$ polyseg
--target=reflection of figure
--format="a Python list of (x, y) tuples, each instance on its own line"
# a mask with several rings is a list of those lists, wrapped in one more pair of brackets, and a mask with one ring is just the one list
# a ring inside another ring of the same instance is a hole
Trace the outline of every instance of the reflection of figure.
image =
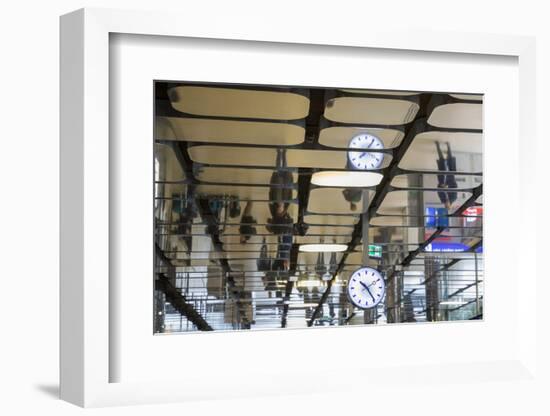
[(289, 267), (290, 251), (292, 244), (292, 234), (278, 235), (278, 243), (276, 257), (272, 259), (268, 254), (267, 245), (264, 237), (257, 263), (258, 271), (266, 272), (262, 278), (266, 291), (276, 290), (277, 278), (281, 272), (287, 272)]
[(292, 198), (292, 191), (293, 177), (291, 172), (287, 168), (285, 149), (277, 149), (276, 169), (273, 173), (270, 180), (269, 203), (269, 208), (272, 218), (268, 218), (266, 228), (271, 233), (277, 235), (277, 251), (275, 259), (271, 259), (267, 254), (267, 247), (264, 240), (258, 261), (258, 271), (266, 271), (263, 279), (267, 291), (276, 289), (277, 277), (281, 271), (288, 271), (289, 267), (290, 251), (292, 246), (293, 232), (293, 218), (288, 214), (289, 202)]
[(316, 261), (315, 271), (318, 277), (321, 278), (326, 273), (327, 269), (324, 259), (324, 252), (320, 252), (319, 254), (318, 252), (317, 263)]
[(289, 225), (293, 223), (293, 220), (288, 213), (289, 201), (292, 197), (292, 190), (291, 186), (293, 182), (292, 174), (287, 168), (285, 149), (277, 149), (277, 159), (276, 164), (277, 170), (273, 172), (270, 182), (269, 200), (270, 199), (269, 207), (272, 217), (268, 221), (267, 230), (274, 234), (282, 234), (291, 232)]
[(256, 228), (251, 224), (254, 224), (257, 222), (251, 214), (253, 203), (252, 201), (248, 201), (242, 216), (241, 219), (241, 224), (239, 228), (240, 238), (240, 243), (243, 244), (249, 240), (251, 236), (256, 234)]
[(288, 270), (289, 266), (290, 252), (292, 245), (292, 234), (285, 234), (278, 237), (277, 258), (273, 262), (273, 270), (278, 271), (284, 271)]
[[(437, 164), (439, 172), (456, 172), (456, 158), (452, 156), (450, 145), (447, 141), (447, 157), (446, 160), (441, 149), (438, 141), (435, 142), (439, 158), (437, 160)], [(448, 188), (450, 189), (457, 188), (457, 185), (454, 174), (437, 174), (438, 184), (438, 188)], [(438, 191), (438, 196), (443, 205), (444, 204), (448, 211), (457, 198), (457, 194), (455, 191), (449, 192)]]
[(350, 210), (352, 211), (356, 211), (357, 209), (357, 202), (358, 204), (361, 200), (362, 194), (362, 189), (360, 188), (347, 188), (342, 191), (344, 197), (350, 204)]
[(241, 211), (239, 199), (236, 197), (231, 197), (229, 204), (228, 211), (229, 209), (229, 217), (231, 218), (235, 218), (239, 216)]
[(264, 236), (261, 248), (259, 257), (257, 260), (257, 267), (258, 271), (267, 271), (271, 269), (271, 258), (268, 256), (266, 240)]

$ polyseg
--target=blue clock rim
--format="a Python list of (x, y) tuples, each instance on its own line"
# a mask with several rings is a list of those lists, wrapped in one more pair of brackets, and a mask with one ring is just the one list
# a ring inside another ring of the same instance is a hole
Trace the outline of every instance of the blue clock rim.
[[(383, 280), (382, 275), (378, 269), (368, 266), (364, 266), (355, 270), (350, 276), (346, 290), (347, 295), (350, 302), (356, 307), (363, 310), (372, 309), (378, 306), (382, 301), (385, 297), (386, 288), (384, 278)], [(371, 306), (367, 307), (362, 306), (355, 303), (350, 295), (349, 290), (349, 280), (358, 272), (364, 270), (371, 270), (376, 272), (382, 278), (383, 292), (383, 296), (375, 303)]]
[[(351, 159), (351, 153), (368, 153), (368, 149), (358, 148), (356, 149), (358, 150), (348, 150), (347, 155), (349, 161), (356, 169), (363, 170), (372, 170), (380, 168), (383, 162), (383, 158), (380, 160), (376, 166), (370, 169), (363, 169), (359, 168), (355, 165)], [(349, 142), (350, 144), (357, 137), (362, 136), (364, 135), (372, 137), (379, 141), (382, 145), (382, 149), (383, 147), (383, 143), (381, 139), (377, 136), (373, 134), (367, 132), (363, 132), (355, 135), (350, 138)], [(348, 145), (350, 148), (352, 147)]]

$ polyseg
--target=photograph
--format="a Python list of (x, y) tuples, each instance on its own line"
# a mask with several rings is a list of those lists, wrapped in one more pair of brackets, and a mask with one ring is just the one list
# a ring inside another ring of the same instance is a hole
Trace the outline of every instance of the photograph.
[(483, 320), (484, 282), (483, 227), (483, 94), (443, 91), (411, 91), (323, 87), (188, 82), (184, 80), (155, 80), (153, 117), (154, 193), (150, 198), (154, 208), (154, 253), (153, 334), (174, 334), (207, 331), (231, 331)]
[(439, 0), (378, 2), (336, 1), (172, 1), (88, 0), (84, 2), (23, 0), (3, 4), (2, 39), (3, 193), (2, 307), (6, 342), (2, 343), (0, 415), (72, 415), (113, 416), (187, 415), (338, 416), (358, 414), (423, 416), (464, 414), (550, 416), (550, 333), (544, 297), (550, 290), (546, 261), (550, 223), (546, 222), (550, 99), (550, 27), (546, 2), (461, 1), (445, 8)]

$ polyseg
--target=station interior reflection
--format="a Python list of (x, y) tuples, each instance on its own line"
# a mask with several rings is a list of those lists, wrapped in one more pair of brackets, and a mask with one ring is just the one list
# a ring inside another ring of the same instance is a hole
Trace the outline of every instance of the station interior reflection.
[[(245, 330), (466, 320), (483, 319), (484, 268), (483, 255), (482, 95), (442, 92), (387, 91), (360, 89), (246, 85), (156, 81), (155, 85), (154, 178), (154, 333), (173, 333), (220, 330)], [(366, 267), (380, 272), (385, 293), (374, 307), (363, 307), (351, 299), (348, 283), (356, 270)]]

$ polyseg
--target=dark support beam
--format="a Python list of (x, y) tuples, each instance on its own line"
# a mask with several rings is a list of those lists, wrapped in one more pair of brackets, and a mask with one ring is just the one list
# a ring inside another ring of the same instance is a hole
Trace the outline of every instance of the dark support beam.
[[(310, 106), (309, 113), (305, 120), (305, 124), (306, 130), (303, 148), (313, 149), (319, 145), (319, 136), (321, 129), (321, 122), (324, 112), (325, 90), (310, 89)], [(294, 234), (302, 236), (306, 234), (308, 226), (305, 222), (304, 218), (307, 213), (307, 209), (311, 188), (311, 180), (314, 170), (310, 168), (300, 168), (298, 180), (298, 217), (295, 223), (296, 225)], [(286, 328), (289, 307), (288, 302), (295, 282), (287, 281), (283, 303), (284, 301), (281, 322), (281, 328)], [(290, 255), (289, 278), (296, 273), (299, 251), (299, 244), (293, 244)]]
[[(427, 278), (422, 282), (421, 281), (420, 285), (424, 285), (425, 284), (435, 277), (440, 273), (449, 269), (456, 264), (464, 259), (460, 258), (456, 258), (454, 259), (453, 259), (437, 270), (433, 272), (431, 276)], [(468, 252), (473, 252), (477, 250), (483, 244), (483, 240), (481, 238), (481, 240), (469, 248)]]
[[(216, 251), (223, 252), (223, 245), (217, 232), (219, 229), (219, 224), (217, 219), (213, 214), (209, 206), (208, 201), (204, 200), (197, 200), (197, 208), (202, 219), (207, 226), (212, 240), (213, 246)], [(189, 190), (193, 196), (195, 192), (195, 187), (198, 182), (193, 174), (193, 162), (190, 158), (187, 151), (187, 143), (181, 142), (173, 142), (172, 145), (175, 155), (182, 169), (186, 174), (190, 183)], [(236, 288), (234, 278), (231, 273), (231, 269), (228, 262), (224, 257), (218, 260), (229, 285), (230, 293), (236, 300), (237, 310), (245, 325), (249, 325), (249, 321), (244, 312), (244, 307), (240, 301), (240, 293)]]
[[(283, 310), (281, 322), (281, 328), (285, 328), (287, 324), (287, 318), (288, 314), (289, 306), (288, 302), (294, 286), (294, 282), (287, 280), (285, 288), (285, 293), (283, 297)], [(297, 265), (297, 261), (299, 253), (299, 245), (295, 243), (291, 247), (290, 256), (289, 279), (296, 273)]]
[[(464, 304), (452, 309), (449, 310), (451, 311), (455, 311), (460, 309), (471, 304), (476, 302), (476, 299), (474, 299)], [(479, 319), (479, 314), (478, 317), (474, 316), (473, 318), (470, 319)], [(480, 296), (480, 299), (484, 298), (482, 297), (484, 296)]]
[(451, 217), (458, 217), (463, 215), (464, 210), (465, 210), (470, 207), (475, 205), (476, 201), (483, 193), (483, 183), (472, 190), (472, 194), (458, 209), (457, 208), (453, 214), (449, 215)]
[[(202, 199), (197, 201), (197, 208), (203, 222), (207, 225), (206, 229), (210, 235), (214, 249), (218, 252), (224, 252), (222, 243), (219, 237), (219, 231), (220, 225), (217, 218), (213, 214), (207, 200)], [(235, 298), (239, 317), (247, 327), (249, 324), (249, 320), (246, 316), (244, 307), (240, 301), (240, 293), (236, 287), (234, 278), (229, 263), (226, 258), (220, 258), (218, 261), (226, 277), (229, 287), (230, 294)], [(198, 183), (193, 173), (193, 162), (189, 156), (187, 150), (187, 143), (178, 142), (174, 146), (176, 157), (180, 164), (182, 169), (186, 172), (193, 184)], [(194, 195), (194, 186), (192, 186), (193, 192)]]
[[(418, 254), (422, 253), (426, 247), (444, 232), (448, 227), (438, 227), (435, 232), (416, 249), (409, 252), (409, 253), (401, 263), (402, 266), (407, 266), (416, 258)], [(483, 185), (479, 185), (478, 187), (474, 188), (471, 196), (458, 208), (457, 208), (453, 214), (447, 215), (450, 217), (457, 217), (462, 216), (462, 213), (468, 208), (474, 205), (478, 197), (482, 195), (483, 189)], [(482, 243), (480, 241), (474, 246), (469, 250), (471, 251), (477, 249), (477, 245)]]
[(435, 277), (437, 274), (447, 270), (457, 263), (463, 259), (452, 259), (452, 260), (434, 272), (433, 272), (431, 276), (427, 278), (422, 282), (421, 281), (420, 285), (424, 285), (425, 284)]
[[(420, 108), (415, 118), (412, 122), (405, 126), (405, 136), (401, 143), (393, 152), (393, 157), (388, 167), (383, 170), (384, 177), (378, 186), (376, 187), (374, 196), (368, 208), (368, 218), (375, 216), (378, 209), (387, 194), (391, 189), (391, 182), (394, 177), (401, 172), (398, 165), (412, 143), (417, 134), (428, 129), (426, 109), (431, 98), (431, 94), (423, 94), (420, 99)], [(315, 320), (321, 311), (324, 303), (328, 297), (335, 277), (343, 268), (349, 254), (354, 250), (356, 245), (361, 241), (363, 224), (362, 221), (363, 216), (361, 216), (353, 231), (351, 241), (348, 246), (348, 248), (344, 253), (336, 271), (328, 282), (326, 289), (321, 298), (308, 323), (308, 326), (312, 326)]]
[(321, 297), (318, 304), (311, 317), (307, 324), (308, 326), (312, 326), (315, 320), (321, 311), (322, 311), (324, 303), (325, 303), (330, 293), (334, 278), (337, 274), (336, 272), (331, 279), (327, 283), (327, 284), (326, 288)]
[(392, 190), (391, 183), (394, 177), (403, 171), (399, 168), (399, 164), (407, 151), (410, 147), (416, 135), (424, 131), (428, 128), (427, 122), (425, 118), (418, 118), (406, 129), (406, 134), (402, 142), (394, 151), (392, 160), (384, 173), (384, 177), (380, 183), (376, 188), (374, 197), (368, 208), (368, 218), (372, 218), (377, 215), (377, 211), (388, 193)]
[(428, 239), (427, 239), (414, 250), (410, 251), (406, 257), (405, 257), (401, 263), (402, 266), (408, 266), (417, 256), (419, 254), (424, 251), (425, 248), (441, 235), (446, 228), (444, 227), (437, 227), (437, 229), (432, 233)]
[(286, 328), (286, 319), (288, 315), (288, 303), (290, 299), (290, 295), (294, 286), (294, 282), (290, 282), (290, 277), (296, 273), (296, 267), (298, 263), (299, 245), (297, 244), (292, 244), (292, 247), (290, 251), (290, 265), (288, 275), (288, 279), (286, 283), (285, 289), (285, 293), (283, 297), (283, 315), (281, 318), (281, 328)]
[(470, 247), (468, 251), (471, 252), (476, 252), (478, 248), (480, 248), (483, 244), (483, 238), (476, 243)]
[(155, 289), (164, 293), (168, 302), (181, 314), (186, 317), (191, 322), (201, 331), (212, 331), (213, 329), (195, 309), (192, 305), (187, 302), (185, 298), (180, 292), (180, 290), (173, 286), (168, 277), (161, 274), (155, 282)]
[[(197, 204), (198, 210), (203, 220), (207, 226), (207, 233), (210, 235), (214, 251), (219, 252), (224, 252), (223, 248), (223, 244), (219, 236), (220, 224), (210, 208), (208, 200), (204, 199), (198, 199)], [(249, 325), (249, 320), (246, 316), (244, 306), (240, 300), (240, 292), (235, 283), (234, 277), (228, 261), (225, 257), (217, 259), (227, 280), (229, 288), (230, 294), (235, 298), (240, 317), (246, 325)]]
[[(474, 282), (452, 293), (451, 295), (447, 296), (447, 299), (452, 297), (462, 292), (475, 285), (476, 283)], [(473, 303), (477, 301), (474, 299), (464, 304), (452, 309), (450, 309), (450, 311), (454, 311), (468, 305)], [(430, 304), (419, 313), (423, 313), (427, 311), (429, 307), (435, 306), (437, 304), (441, 302), (436, 302)], [(476, 319), (475, 317), (473, 318), (469, 318), (472, 319)]]
[(168, 274), (158, 274), (155, 283), (155, 289), (164, 293), (167, 299), (178, 312), (187, 317), (187, 319), (197, 326), (198, 330), (207, 331), (213, 330), (191, 304), (187, 303), (186, 299), (181, 293), (181, 291), (174, 286), (176, 276), (175, 267), (157, 243), (155, 243), (155, 251), (157, 259), (166, 266), (168, 270)]
[(474, 283), (471, 283), (462, 288), (457, 290), (451, 294), (446, 297), (449, 298), (450, 298), (455, 296), (463, 292), (469, 288), (476, 285), (476, 282), (472, 282)]
[(155, 244), (155, 254), (160, 262), (165, 264), (165, 265), (168, 269), (168, 274), (169, 278), (174, 279), (175, 277), (175, 268), (172, 263), (170, 259), (166, 256), (164, 252), (156, 242)]

